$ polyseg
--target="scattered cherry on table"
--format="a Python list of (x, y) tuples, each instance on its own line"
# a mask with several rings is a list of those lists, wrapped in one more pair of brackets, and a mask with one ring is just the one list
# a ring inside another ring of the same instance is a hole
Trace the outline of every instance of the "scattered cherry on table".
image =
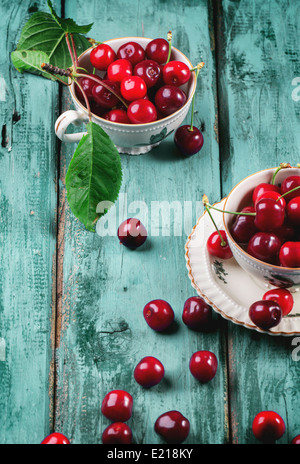
[(211, 306), (206, 303), (202, 297), (198, 296), (194, 296), (189, 298), (185, 301), (183, 310), (182, 319), (185, 325), (191, 329), (197, 331), (205, 330), (209, 327), (212, 321), (212, 310)]
[(108, 426), (104, 431), (102, 435), (102, 443), (105, 444), (131, 444), (132, 442), (132, 432), (130, 427), (126, 424), (122, 422), (115, 422)]
[(218, 365), (218, 361), (216, 355), (210, 351), (205, 350), (201, 350), (194, 353), (190, 360), (189, 366), (191, 374), (201, 383), (206, 383), (212, 380), (215, 376), (217, 371)]
[(188, 419), (182, 415), (179, 411), (173, 410), (174, 411), (169, 411), (159, 416), (155, 423), (155, 432), (159, 434), (167, 443), (174, 444), (180, 444), (188, 437), (190, 429), (190, 424)]
[(252, 430), (255, 437), (262, 442), (270, 444), (281, 438), (285, 431), (285, 423), (281, 416), (277, 413), (273, 411), (262, 411), (255, 416), (252, 425)]
[(252, 322), (258, 327), (264, 330), (270, 329), (278, 325), (282, 318), (282, 310), (278, 303), (274, 301), (270, 300), (262, 300), (254, 302), (250, 307), (249, 310), (249, 316)]
[(174, 312), (172, 308), (169, 303), (164, 300), (158, 299), (151, 301), (144, 306), (143, 312), (144, 318), (147, 323), (149, 327), (156, 331), (160, 332), (165, 330), (171, 326), (173, 322), (175, 317)]
[(117, 235), (119, 239), (121, 244), (122, 244), (128, 248), (134, 250), (139, 247), (143, 245), (147, 238), (147, 231), (146, 229), (139, 219), (135, 218), (129, 218), (122, 222), (118, 228)]
[(102, 402), (101, 411), (104, 416), (110, 420), (114, 422), (125, 422), (129, 420), (132, 414), (133, 403), (133, 399), (131, 395), (127, 392), (123, 390), (113, 390), (106, 394)]
[(162, 363), (156, 358), (152, 356), (146, 356), (138, 363), (134, 371), (134, 377), (137, 383), (146, 388), (152, 387), (160, 383), (164, 376), (165, 371)]
[(64, 435), (61, 433), (56, 432), (47, 436), (41, 443), (41, 444), (56, 445), (69, 445), (70, 443), (69, 439)]

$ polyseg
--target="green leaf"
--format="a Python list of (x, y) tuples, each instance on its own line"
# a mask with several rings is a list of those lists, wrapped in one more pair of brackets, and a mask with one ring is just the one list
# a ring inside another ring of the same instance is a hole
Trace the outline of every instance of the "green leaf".
[(115, 146), (109, 137), (100, 126), (91, 122), (87, 124), (87, 135), (83, 136), (76, 150), (70, 163), (66, 177), (67, 198), (72, 212), (85, 226), (90, 231), (95, 232), (95, 225), (98, 219), (104, 215), (96, 212), (97, 206), (101, 201), (115, 202), (118, 196), (122, 179), (122, 172), (120, 156)]
[[(27, 50), (43, 52), (48, 55), (48, 62), (63, 69), (69, 68), (72, 64), (65, 37), (65, 32), (57, 22), (50, 14), (42, 12), (37, 12), (32, 15), (23, 28), (21, 34), (17, 47), (18, 52), (23, 52)], [(90, 44), (86, 38), (80, 34), (74, 33), (74, 40), (78, 56), (90, 46)], [(35, 70), (35, 62), (28, 61), (27, 64), (31, 73)], [(36, 55), (32, 54), (27, 57), (36, 60)]]
[(11, 53), (11, 59), (13, 64), (17, 70), (21, 73), (25, 72), (29, 72), (35, 74), (37, 74), (50, 79), (55, 80), (55, 77), (49, 73), (41, 69), (41, 63), (49, 63), (49, 56), (45, 53), (41, 51), (29, 50), (19, 50)]
[(83, 34), (87, 34), (90, 30), (93, 24), (94, 23), (92, 23), (88, 25), (83, 25), (81, 26), (77, 25), (73, 19), (67, 19), (59, 18), (53, 8), (52, 1), (48, 0), (48, 6), (50, 10), (51, 14), (51, 15), (64, 32), (67, 32), (71, 34), (78, 33)]

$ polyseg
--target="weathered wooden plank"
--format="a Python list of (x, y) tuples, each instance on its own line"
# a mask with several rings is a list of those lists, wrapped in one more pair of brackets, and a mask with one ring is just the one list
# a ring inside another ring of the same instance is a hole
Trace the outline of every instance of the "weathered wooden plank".
[[(241, 1), (222, 0), (216, 13), (218, 32), (218, 51), (220, 127), (220, 147), (222, 166), (222, 188), (224, 193), (228, 193), (237, 182), (247, 175), (264, 168), (275, 166), (284, 161), (288, 161), (295, 164), (299, 161), (300, 141), (300, 104), (292, 99), (293, 79), (300, 75), (298, 21), (300, 9), (299, 2), (288, 2), (263, 0)], [(300, 364), (293, 360), (291, 340), (259, 335), (231, 325), (229, 339), (229, 385), (232, 420), (232, 434), (234, 443), (251, 443), (255, 442), (251, 429), (252, 419), (261, 410), (274, 410), (281, 414), (287, 424), (287, 432), (279, 443), (288, 443), (299, 431), (300, 424), (298, 407), (300, 398), (299, 380)]]
[[(2, 45), (0, 63), (0, 126), (2, 130), (2, 138), (0, 150), (0, 263), (0, 335), (6, 350), (0, 354), (0, 443), (39, 443), (49, 431), (51, 425), (50, 403), (53, 397), (53, 382), (50, 369), (53, 353), (53, 347), (50, 339), (52, 313), (55, 309), (55, 290), (52, 296), (52, 276), (55, 272), (56, 218), (56, 144), (52, 129), (55, 117), (58, 93), (57, 85), (42, 78), (29, 75), (20, 75), (11, 65), (10, 54), (15, 47), (23, 25), (37, 5), (31, 1), (19, 1), (11, 2), (4, 0), (0, 6), (0, 40)], [(46, 0), (37, 6), (46, 10)]]
[[(115, 37), (143, 34), (147, 37), (165, 36), (168, 30), (172, 29), (175, 46), (183, 50), (195, 64), (202, 58), (207, 65), (201, 73), (197, 95), (197, 119), (204, 131), (205, 145), (201, 153), (189, 159), (180, 159), (171, 139), (163, 143), (161, 147), (144, 156), (134, 157), (122, 155), (124, 175), (122, 193), (127, 195), (128, 206), (132, 209), (126, 214), (120, 198), (117, 204), (118, 218), (114, 228), (114, 235), (103, 237), (86, 232), (71, 214), (65, 199), (64, 177), (74, 146), (63, 144), (62, 151), (60, 203), (58, 290), (56, 428), (64, 431), (74, 443), (100, 443), (102, 432), (109, 422), (102, 417), (100, 409), (102, 398), (110, 389), (121, 388), (129, 390), (135, 398), (134, 413), (130, 423), (137, 443), (160, 443), (152, 428), (159, 414), (175, 408), (190, 418), (191, 425), (190, 443), (221, 443), (227, 440), (226, 364), (226, 350), (219, 332), (201, 335), (190, 332), (180, 321), (184, 300), (193, 294), (185, 267), (184, 248), (186, 234), (175, 236), (172, 229), (170, 237), (162, 234), (166, 226), (158, 224), (158, 236), (154, 235), (155, 218), (151, 211), (151, 201), (178, 201), (182, 212), (184, 200), (192, 202), (186, 233), (189, 233), (197, 218), (196, 201), (200, 201), (204, 192), (215, 198), (220, 196), (219, 164), (213, 35), (206, 1), (173, 2), (157, 1), (119, 2), (101, 3), (90, 0), (88, 8), (80, 1), (65, 1), (65, 14), (81, 23), (95, 21), (90, 35), (101, 41)], [(157, 334), (150, 330), (143, 320), (142, 311), (145, 304), (153, 298), (163, 298), (170, 302), (176, 312), (177, 330), (167, 335)], [(133, 252), (120, 246), (115, 234), (121, 220), (134, 215), (148, 218), (148, 227), (153, 232), (144, 248)], [(153, 354), (162, 360), (166, 368), (166, 381), (149, 391), (142, 390), (133, 380), (133, 369), (142, 356)], [(200, 386), (191, 376), (188, 368), (189, 358), (194, 351), (205, 348), (216, 352), (220, 363), (218, 374), (210, 384)], [(134, 201), (142, 201), (142, 211), (136, 211)], [(70, 98), (66, 94), (65, 109), (70, 107)], [(171, 228), (176, 222), (172, 216)]]

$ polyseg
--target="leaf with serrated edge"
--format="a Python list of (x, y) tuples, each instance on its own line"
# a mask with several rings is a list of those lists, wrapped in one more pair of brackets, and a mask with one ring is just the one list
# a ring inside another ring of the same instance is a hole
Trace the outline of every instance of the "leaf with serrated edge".
[(83, 25), (81, 26), (77, 25), (73, 19), (67, 18), (68, 19), (59, 18), (54, 9), (53, 8), (52, 1), (48, 0), (48, 6), (50, 10), (52, 17), (63, 30), (65, 32), (67, 32), (71, 34), (78, 33), (83, 34), (87, 34), (90, 30), (93, 24), (93, 23), (87, 25)]
[(97, 205), (102, 201), (115, 202), (118, 196), (122, 179), (122, 172), (120, 156), (115, 146), (109, 137), (100, 126), (92, 122), (87, 124), (87, 135), (83, 136), (76, 150), (70, 163), (66, 177), (67, 198), (72, 212), (85, 226), (90, 231), (95, 232), (95, 225), (98, 219), (103, 215), (96, 212)]

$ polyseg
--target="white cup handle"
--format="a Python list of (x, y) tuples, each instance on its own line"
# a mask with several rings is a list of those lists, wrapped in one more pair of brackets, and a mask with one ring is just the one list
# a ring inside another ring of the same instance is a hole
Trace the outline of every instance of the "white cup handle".
[(70, 110), (61, 114), (56, 121), (55, 126), (55, 131), (56, 135), (60, 140), (64, 142), (68, 142), (72, 143), (80, 141), (83, 135), (86, 135), (86, 132), (82, 132), (73, 134), (67, 134), (65, 133), (67, 129), (70, 124), (74, 124), (76, 126), (80, 126), (83, 122), (87, 122), (88, 118), (84, 112), (72, 110)]

